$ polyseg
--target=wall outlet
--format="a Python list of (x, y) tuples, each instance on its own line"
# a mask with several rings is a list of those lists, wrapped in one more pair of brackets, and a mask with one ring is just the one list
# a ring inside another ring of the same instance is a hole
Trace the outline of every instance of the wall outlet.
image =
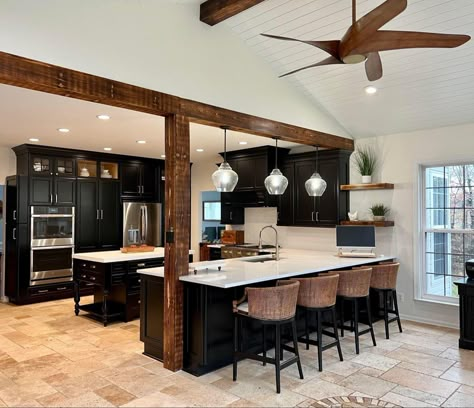
[(397, 293), (397, 297), (399, 302), (404, 302), (405, 300), (405, 295), (402, 293)]

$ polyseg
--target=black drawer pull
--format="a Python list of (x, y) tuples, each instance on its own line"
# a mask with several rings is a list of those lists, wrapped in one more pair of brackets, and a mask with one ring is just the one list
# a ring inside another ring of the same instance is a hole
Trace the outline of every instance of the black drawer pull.
[(137, 264), (137, 267), (145, 267), (146, 265), (146, 263), (141, 263)]
[(87, 275), (81, 275), (81, 278), (87, 278)]
[(96, 265), (91, 265), (91, 269), (96, 269)]
[(38, 293), (46, 293), (50, 291), (47, 289), (45, 290), (38, 290)]
[(91, 280), (94, 281), (97, 279), (94, 277), (90, 277)]
[(59, 290), (65, 290), (68, 288), (66, 287), (60, 287), (55, 289)]
[(88, 265), (86, 264), (82, 264), (82, 267), (86, 267)]
[(138, 304), (142, 303), (141, 302), (141, 300), (138, 300)]

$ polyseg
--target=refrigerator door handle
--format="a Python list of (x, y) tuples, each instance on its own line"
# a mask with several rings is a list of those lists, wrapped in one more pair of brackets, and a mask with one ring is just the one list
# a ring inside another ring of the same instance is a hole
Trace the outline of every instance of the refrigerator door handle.
[(140, 239), (141, 243), (144, 243), (146, 237), (145, 224), (145, 217), (144, 206), (140, 207)]
[(147, 206), (145, 206), (143, 207), (144, 215), (144, 222), (143, 228), (144, 234), (143, 232), (144, 239), (144, 243), (146, 244), (147, 242), (148, 236), (148, 210)]

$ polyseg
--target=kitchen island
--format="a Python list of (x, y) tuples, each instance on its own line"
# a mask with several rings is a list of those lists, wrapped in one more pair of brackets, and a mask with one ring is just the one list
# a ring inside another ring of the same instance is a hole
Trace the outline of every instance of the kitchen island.
[[(320, 273), (341, 269), (347, 269), (356, 266), (393, 260), (395, 256), (386, 256), (382, 255), (372, 258), (340, 258), (334, 253), (285, 249), (280, 250), (280, 260), (275, 262), (270, 255), (192, 263), (189, 274), (180, 278), (184, 285), (184, 309), (183, 324), (184, 328), (183, 361), (184, 370), (196, 375), (202, 375), (231, 363), (233, 354), (233, 324), (232, 301), (241, 298), (246, 286), (274, 286), (277, 280), (293, 277), (316, 276)], [(141, 276), (141, 339), (144, 343), (144, 354), (161, 360), (163, 356), (163, 335), (164, 267), (138, 269)], [(262, 349), (261, 338), (261, 327), (256, 322), (247, 322), (243, 347), (258, 352)], [(298, 319), (299, 331), (303, 328), (302, 319)]]
[[(140, 313), (140, 275), (136, 272), (140, 268), (164, 267), (164, 247), (156, 247), (153, 252), (145, 252), (123, 253), (119, 251), (105, 251), (73, 254), (73, 274), (75, 311), (76, 317), (81, 310), (102, 321), (105, 327), (111, 319), (120, 319), (126, 322), (139, 317)], [(80, 288), (85, 286), (94, 286), (94, 300), (92, 304), (80, 305)], [(195, 251), (190, 251), (190, 262)]]

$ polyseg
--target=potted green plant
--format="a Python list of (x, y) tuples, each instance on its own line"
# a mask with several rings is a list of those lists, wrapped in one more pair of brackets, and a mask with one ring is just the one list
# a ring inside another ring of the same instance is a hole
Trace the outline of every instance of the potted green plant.
[(358, 171), (362, 177), (362, 183), (366, 184), (372, 182), (372, 176), (377, 166), (378, 159), (375, 151), (371, 146), (367, 145), (365, 146), (361, 146), (356, 149), (354, 156), (354, 162)]
[(373, 216), (374, 221), (385, 221), (385, 216), (389, 214), (390, 210), (389, 207), (388, 207), (383, 204), (374, 204), (369, 209)]

